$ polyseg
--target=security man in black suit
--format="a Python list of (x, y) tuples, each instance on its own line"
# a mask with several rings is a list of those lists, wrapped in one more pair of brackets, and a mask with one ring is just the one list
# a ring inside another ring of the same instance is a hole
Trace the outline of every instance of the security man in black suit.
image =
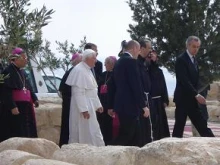
[(206, 104), (206, 100), (203, 96), (199, 94), (198, 86), (199, 80), (199, 70), (197, 62), (195, 57), (199, 50), (201, 44), (201, 40), (195, 36), (190, 36), (186, 41), (186, 46), (187, 50), (177, 58), (175, 66), (176, 78), (176, 86), (174, 94), (174, 101), (176, 105), (175, 116), (175, 123), (173, 132), (172, 137), (183, 137), (183, 132), (187, 117), (188, 116), (195, 127), (199, 133), (203, 137), (214, 137), (214, 135), (211, 130), (211, 129), (207, 127), (207, 121), (203, 117), (199, 109), (198, 104)]
[(113, 84), (114, 88), (111, 87), (109, 90), (110, 94), (109, 93), (110, 100), (114, 100), (111, 106), (114, 108), (108, 110), (110, 116), (112, 115), (114, 110), (118, 114), (120, 126), (119, 130), (119, 134), (117, 138), (113, 141), (112, 145), (135, 146), (142, 146), (141, 126), (140, 121), (140, 115), (144, 115), (147, 118), (149, 115), (149, 110), (144, 100), (144, 93), (143, 89), (141, 85), (140, 74), (138, 70), (137, 59), (140, 52), (140, 46), (137, 41), (131, 40), (126, 45), (125, 49), (125, 53), (121, 55), (114, 68), (113, 79), (114, 80)]

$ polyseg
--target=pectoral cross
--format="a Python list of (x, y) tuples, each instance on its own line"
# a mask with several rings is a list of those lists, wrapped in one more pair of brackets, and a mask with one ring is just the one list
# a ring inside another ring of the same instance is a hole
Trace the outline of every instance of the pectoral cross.
[(24, 87), (23, 86), (23, 90), (26, 95), (26, 93), (27, 89)]

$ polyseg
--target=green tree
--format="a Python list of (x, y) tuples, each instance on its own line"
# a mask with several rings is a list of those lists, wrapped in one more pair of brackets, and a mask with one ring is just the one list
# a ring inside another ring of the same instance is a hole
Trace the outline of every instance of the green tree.
[(220, 0), (215, 0), (211, 1), (207, 0), (137, 0), (129, 0), (128, 4), (133, 12), (133, 19), (135, 23), (129, 25), (129, 29), (128, 31), (133, 39), (138, 39), (147, 37), (152, 39), (154, 46), (158, 49), (160, 59), (163, 66), (167, 68), (169, 72), (174, 73), (174, 67), (175, 61), (177, 56), (184, 51), (185, 47), (185, 42), (188, 36), (192, 35), (196, 35), (201, 39), (202, 43), (201, 48), (197, 56), (199, 61), (200, 68), (205, 80), (209, 82), (220, 78), (220, 72), (219, 68), (220, 64), (220, 57), (219, 59), (220, 50)]
[(6, 55), (10, 54), (12, 48), (15, 47), (21, 47), (26, 51), (27, 55), (31, 58), (36, 56), (43, 43), (42, 38), (42, 28), (48, 24), (52, 14), (54, 13), (54, 10), (49, 10), (44, 6), (40, 9), (35, 9), (31, 11), (29, 11), (30, 4), (31, 6), (30, 0), (1, 0), (0, 3), (0, 14), (3, 20), (3, 25), (2, 23), (0, 29), (1, 43), (0, 41), (1, 46), (7, 47), (6, 51), (5, 52)]
[[(20, 47), (24, 49), (29, 58), (37, 65), (37, 69), (42, 71), (46, 75), (45, 69), (49, 69), (55, 77), (55, 70), (61, 67), (66, 71), (67, 71), (70, 64), (70, 59), (69, 57), (72, 53), (79, 52), (86, 43), (86, 37), (82, 40), (80, 45), (78, 49), (74, 48), (74, 44), (69, 44), (67, 40), (63, 43), (57, 41), (59, 53), (65, 54), (63, 58), (58, 58), (55, 54), (50, 48), (50, 42), (46, 40), (43, 43), (42, 34), (42, 28), (48, 25), (49, 21), (51, 20), (51, 16), (55, 11), (52, 9), (48, 10), (45, 6), (39, 9), (30, 10), (30, 0), (0, 0), (0, 18), (2, 16), (3, 22), (0, 26), (0, 59), (4, 59), (2, 60), (3, 65), (7, 63), (7, 57), (11, 52), (14, 47)], [(53, 87), (56, 89), (55, 84), (49, 79), (48, 79)], [(32, 68), (29, 60), (29, 69), (32, 70)], [(0, 81), (4, 78), (1, 74)]]
[(65, 71), (69, 70), (70, 65), (71, 61), (70, 62), (71, 56), (74, 53), (81, 53), (86, 43), (87, 43), (86, 38), (85, 36), (80, 42), (80, 44), (78, 48), (75, 48), (75, 45), (73, 43), (69, 43), (67, 40), (63, 42), (56, 41), (57, 46), (58, 44), (57, 50), (63, 55), (65, 56), (60, 59), (61, 61), (61, 68)]
[[(46, 41), (45, 45), (43, 45), (42, 34), (42, 28), (47, 25), (51, 19), (51, 16), (54, 12), (53, 8), (49, 10), (44, 6), (40, 9), (29, 10), (31, 4), (29, 0), (0, 0), (0, 15), (3, 20), (3, 22), (0, 27), (0, 34), (1, 38), (0, 43), (0, 56), (3, 61), (2, 63), (5, 64), (7, 63), (7, 57), (11, 52), (14, 47), (19, 47), (23, 48), (29, 58), (37, 64), (38, 68), (45, 73), (44, 68), (48, 68), (51, 70), (56, 68), (60, 64), (58, 59), (54, 55), (49, 48), (50, 43)], [(32, 68), (30, 64), (30, 59), (29, 62), (29, 68), (32, 73)]]
[(63, 55), (59, 58), (54, 54), (50, 48), (50, 42), (46, 40), (45, 42), (45, 46), (44, 44), (39, 51), (37, 56), (37, 60), (38, 70), (41, 70), (46, 77), (46, 78), (53, 87), (55, 89), (56, 89), (58, 93), (58, 90), (55, 83), (56, 83), (56, 81), (53, 82), (47, 75), (45, 71), (45, 70), (47, 67), (52, 74), (55, 80), (55, 70), (61, 68), (65, 71), (68, 71), (71, 64), (71, 55), (74, 53), (81, 53), (82, 49), (84, 46), (86, 42), (86, 37), (84, 37), (83, 40), (79, 41), (81, 42), (79, 48), (75, 48), (74, 44), (73, 43), (69, 43), (67, 40), (63, 42), (57, 41), (56, 42), (57, 46), (58, 44), (57, 50)]

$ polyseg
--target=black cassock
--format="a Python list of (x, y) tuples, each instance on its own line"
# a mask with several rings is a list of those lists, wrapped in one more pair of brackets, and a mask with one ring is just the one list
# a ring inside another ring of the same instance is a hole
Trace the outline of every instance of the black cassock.
[(68, 144), (69, 138), (69, 116), (70, 110), (71, 92), (71, 86), (70, 86), (66, 84), (65, 83), (69, 75), (69, 74), (73, 68), (73, 67), (66, 72), (62, 78), (59, 88), (60, 93), (61, 91), (62, 97), (62, 108), (61, 125), (61, 130), (60, 137), (59, 146), (62, 146), (64, 144)]
[(150, 92), (152, 99), (152, 104), (151, 117), (153, 133), (153, 138), (154, 140), (158, 140), (165, 137), (169, 137), (170, 135), (169, 129), (166, 112), (165, 110), (164, 103), (169, 104), (169, 100), (168, 95), (167, 88), (163, 72), (156, 63), (152, 62), (149, 68), (150, 72), (151, 82), (151, 92)]
[[(150, 76), (148, 68), (145, 64), (145, 59), (141, 56), (139, 55), (137, 60), (140, 74), (142, 87), (145, 93), (143, 97), (144, 97), (146, 102), (147, 102), (148, 107), (151, 111), (151, 98), (150, 94), (151, 84)], [(142, 140), (142, 146), (143, 146), (148, 143), (152, 141), (152, 130), (149, 116), (148, 118), (146, 118), (142, 115), (144, 114), (141, 114), (140, 119), (141, 126), (142, 130), (141, 132)]]
[[(5, 79), (3, 84), (1, 84), (1, 95), (0, 124), (0, 141), (6, 140), (7, 139), (11, 137), (37, 137), (37, 133), (36, 124), (35, 114), (33, 104), (37, 99), (37, 98), (34, 92), (33, 92), (29, 82), (28, 77), (24, 70), (22, 69), (17, 68), (14, 64), (11, 63), (2, 73), (5, 75), (9, 75), (9, 77)], [(18, 93), (23, 93), (25, 98), (28, 94), (29, 98), (29, 101), (25, 100), (24, 101), (22, 97), (15, 98), (15, 91), (18, 95)], [(20, 113), (21, 114), (15, 115), (13, 115), (11, 111), (11, 110), (16, 107), (17, 107)], [(30, 91), (30, 95), (29, 96), (29, 91)]]
[(107, 112), (108, 108), (108, 91), (109, 81), (110, 83), (113, 75), (112, 72), (106, 71), (102, 73), (100, 77), (99, 93), (99, 95), (100, 101), (103, 107), (104, 111), (103, 113), (97, 113), (97, 119), (99, 123), (100, 127), (103, 137), (105, 144), (108, 145), (112, 140), (113, 136), (112, 131), (113, 133), (112, 121), (112, 117), (109, 116)]

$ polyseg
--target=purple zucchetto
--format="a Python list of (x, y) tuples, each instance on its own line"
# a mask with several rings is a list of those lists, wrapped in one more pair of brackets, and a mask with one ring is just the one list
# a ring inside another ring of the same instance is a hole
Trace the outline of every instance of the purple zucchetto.
[(72, 61), (79, 57), (81, 55), (78, 53), (74, 53), (76, 54), (73, 54), (71, 59)]
[(14, 49), (13, 48), (12, 54), (15, 55), (15, 54), (19, 55), (23, 53), (24, 53), (23, 49), (18, 47)]
[(109, 57), (113, 62), (114, 64), (117, 60), (117, 58), (115, 56), (109, 56)]
[(12, 50), (12, 54), (11, 55), (10, 54), (8, 58), (11, 60), (18, 58), (22, 53), (24, 53), (23, 49), (18, 47)]

